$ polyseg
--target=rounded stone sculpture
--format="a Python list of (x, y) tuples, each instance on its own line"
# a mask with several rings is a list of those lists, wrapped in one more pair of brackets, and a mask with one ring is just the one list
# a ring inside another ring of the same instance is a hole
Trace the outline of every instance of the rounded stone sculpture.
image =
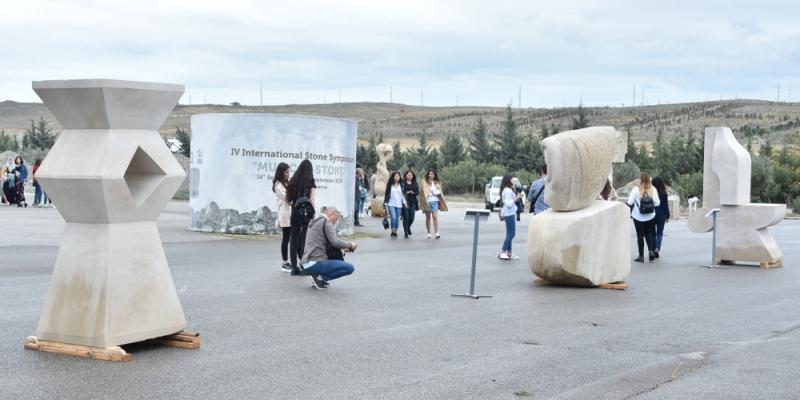
[(57, 206), (66, 223), (63, 241), (59, 251), (37, 331), (37, 339), (80, 345), (105, 348), (172, 334), (185, 329), (186, 322), (169, 269), (155, 221), (184, 179), (186, 174), (166, 146), (158, 131), (184, 91), (184, 86), (178, 85), (95, 79), (33, 82), (33, 88), (64, 129), (37, 172), (37, 179)]
[(545, 183), (545, 201), (554, 211), (570, 211), (582, 209), (592, 203), (605, 185), (614, 158), (617, 133), (613, 127), (591, 127), (562, 133), (547, 138), (542, 141), (542, 146), (546, 163), (548, 168), (548, 173)]

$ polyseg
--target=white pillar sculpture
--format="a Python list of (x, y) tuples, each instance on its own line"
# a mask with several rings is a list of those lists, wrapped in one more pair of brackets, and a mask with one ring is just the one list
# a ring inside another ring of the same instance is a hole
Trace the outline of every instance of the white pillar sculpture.
[(593, 127), (556, 134), (543, 140), (542, 145), (548, 170), (544, 195), (550, 209), (533, 217), (528, 229), (528, 262), (533, 274), (548, 282), (563, 285), (582, 286), (596, 286), (623, 281), (629, 275), (631, 267), (630, 246), (630, 224), (628, 208), (620, 202), (595, 200), (605, 185), (615, 152), (616, 130), (612, 127)]
[(106, 80), (33, 81), (33, 88), (64, 129), (37, 173), (37, 179), (57, 206), (66, 223), (63, 241), (59, 251), (37, 331), (38, 340), (103, 348), (107, 348), (177, 333), (185, 328), (186, 322), (169, 269), (155, 221), (184, 179), (185, 172), (167, 148), (158, 131), (184, 91), (183, 85)]
[(720, 209), (718, 218), (716, 256), (719, 261), (739, 261), (760, 263), (763, 267), (782, 265), (782, 252), (767, 228), (780, 222), (784, 219), (786, 208), (785, 204), (750, 204), (751, 176), (751, 159), (749, 154), (736, 139), (728, 127), (710, 127), (705, 129), (704, 148), (703, 207), (691, 211), (689, 218), (689, 228), (696, 233), (709, 232), (712, 228), (712, 224), (705, 216), (709, 210), (716, 208)]
[(379, 160), (378, 164), (376, 166), (377, 172), (373, 190), (377, 196), (371, 200), (371, 212), (373, 216), (380, 217), (385, 216), (384, 203), (384, 197), (390, 173), (388, 169), (387, 162), (393, 159), (394, 153), (393, 148), (390, 144), (382, 143), (376, 146), (376, 149)]

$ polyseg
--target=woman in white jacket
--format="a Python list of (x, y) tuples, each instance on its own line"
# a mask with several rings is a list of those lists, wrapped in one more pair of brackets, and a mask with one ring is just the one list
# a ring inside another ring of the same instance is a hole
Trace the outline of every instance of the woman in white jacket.
[(643, 254), (644, 242), (646, 242), (649, 253), (649, 260), (652, 261), (656, 258), (653, 234), (653, 221), (655, 217), (655, 207), (659, 206), (660, 202), (659, 197), (655, 189), (652, 185), (650, 175), (642, 171), (640, 177), (639, 184), (631, 190), (626, 203), (631, 207), (631, 216), (634, 222), (637, 237), (638, 253), (638, 257), (634, 260), (637, 262), (644, 262)]
[(291, 272), (291, 265), (288, 260), (288, 247), (290, 239), (290, 227), (291, 207), (286, 198), (286, 191), (290, 175), (290, 166), (282, 161), (276, 169), (275, 175), (273, 179), (273, 192), (275, 193), (277, 208), (277, 224), (281, 229), (282, 233), (281, 252), (283, 261), (281, 269), (284, 272)]
[(497, 257), (502, 260), (519, 260), (519, 256), (513, 255), (512, 250), (512, 242), (515, 236), (516, 230), (516, 223), (517, 207), (516, 203), (523, 197), (522, 193), (517, 193), (512, 175), (504, 175), (500, 184), (502, 206), (500, 213), (501, 220), (505, 221), (506, 231), (506, 235), (502, 247), (501, 252)]

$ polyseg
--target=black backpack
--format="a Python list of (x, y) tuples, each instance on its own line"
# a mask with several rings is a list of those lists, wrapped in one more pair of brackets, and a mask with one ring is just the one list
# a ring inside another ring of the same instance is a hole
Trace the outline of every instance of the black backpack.
[(648, 194), (644, 193), (639, 204), (639, 210), (641, 214), (652, 214), (655, 210), (655, 206), (653, 198)]
[(293, 211), (299, 218), (302, 223), (307, 224), (314, 218), (315, 214), (314, 206), (310, 201), (308, 197), (303, 196), (296, 199), (293, 204)]

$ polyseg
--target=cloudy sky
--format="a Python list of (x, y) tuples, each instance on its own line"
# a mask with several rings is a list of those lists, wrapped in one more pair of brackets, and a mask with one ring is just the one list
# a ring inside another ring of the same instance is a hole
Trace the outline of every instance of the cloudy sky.
[(776, 99), (781, 85), (781, 100), (800, 100), (800, 10), (794, 1), (683, 0), (557, 1), (416, 1), (308, 1), (304, 0), (262, 1), (236, 0), (217, 1), (3, 0), (0, 21), (0, 100), (39, 101), (30, 88), (31, 80), (89, 78), (106, 78), (181, 83), (188, 89), (181, 103), (231, 103), (259, 105), (259, 84), (263, 85), (263, 104), (388, 101), (391, 87), (394, 102), (419, 104), (424, 90), (424, 105), (474, 105), (501, 106), (513, 99), (515, 106), (520, 86), (523, 106), (559, 107), (565, 105), (631, 105), (636, 86), (636, 102), (649, 104), (729, 98)]

